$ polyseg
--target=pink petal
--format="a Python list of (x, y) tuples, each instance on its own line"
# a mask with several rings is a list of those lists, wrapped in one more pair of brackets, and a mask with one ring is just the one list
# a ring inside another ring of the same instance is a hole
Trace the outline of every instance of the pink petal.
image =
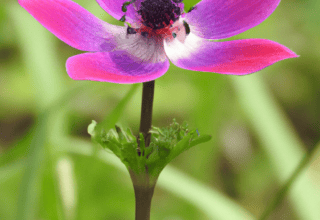
[(167, 59), (165, 62), (153, 63), (140, 63), (135, 60), (127, 53), (123, 51), (118, 51), (116, 52), (107, 52), (87, 53), (74, 56), (69, 58), (66, 63), (67, 71), (70, 77), (75, 80), (83, 80), (104, 81), (108, 82), (125, 84), (146, 82), (151, 81), (165, 74), (169, 67), (169, 63)]
[(117, 41), (118, 46), (112, 52), (94, 53), (81, 54), (68, 59), (67, 64), (67, 72), (72, 79), (81, 80), (85, 80), (104, 81), (118, 83), (136, 83), (150, 81), (162, 76), (169, 69), (169, 62), (165, 54), (163, 46), (163, 41), (158, 41), (144, 37), (139, 34), (128, 34), (124, 33), (118, 36)]
[(117, 46), (113, 51), (109, 52), (87, 53), (74, 56), (68, 59), (66, 64), (67, 72), (72, 79), (79, 80), (83, 80), (104, 81), (116, 83), (136, 83), (150, 81), (162, 76), (169, 69), (169, 62), (164, 51), (163, 42), (145, 37), (139, 34), (126, 34), (125, 30), (124, 32), (117, 36)]
[(260, 39), (251, 39), (220, 42), (213, 42), (198, 37), (194, 34), (190, 33), (182, 44), (178, 39), (171, 42), (165, 42), (164, 48), (169, 59), (177, 66), (184, 69), (207, 72), (213, 72), (225, 74), (243, 75), (255, 72), (260, 70), (278, 61), (289, 58), (297, 57), (296, 54), (286, 47), (270, 40)]
[(127, 7), (127, 11), (125, 12), (122, 11), (122, 7), (125, 2), (129, 2), (131, 0), (96, 0), (100, 6), (102, 8), (109, 14), (115, 18), (115, 19), (120, 20), (123, 15), (126, 15), (126, 21), (130, 23), (133, 23), (136, 19), (135, 20), (136, 12), (137, 11), (134, 7), (134, 6), (139, 4), (140, 5), (141, 0), (137, 0), (133, 3), (128, 6)]
[(71, 46), (80, 50), (89, 51), (107, 51), (113, 49), (116, 45), (116, 41), (114, 38), (114, 34), (121, 32), (126, 28), (111, 25), (99, 19), (77, 4), (69, 0), (18, 0), (19, 4), (24, 8), (37, 20), (46, 28), (60, 39)]
[(194, 10), (186, 14), (186, 20), (189, 24), (192, 32), (198, 36), (207, 39), (221, 39), (233, 36), (243, 32), (263, 22), (273, 12), (280, 2), (280, 0), (203, 0), (196, 5)]

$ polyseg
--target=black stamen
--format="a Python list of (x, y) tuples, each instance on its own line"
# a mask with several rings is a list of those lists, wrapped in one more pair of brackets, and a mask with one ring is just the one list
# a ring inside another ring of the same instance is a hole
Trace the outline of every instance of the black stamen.
[[(171, 0), (144, 0), (141, 4), (140, 8), (138, 12), (141, 16), (142, 20), (141, 23), (153, 29), (161, 29), (168, 25), (172, 22), (174, 22), (179, 19), (179, 17), (181, 14), (181, 9), (174, 4)], [(174, 0), (179, 2), (182, 0)]]
[(184, 25), (187, 36), (190, 32), (190, 28), (189, 24), (185, 21), (183, 21), (183, 25)]
[(127, 30), (127, 34), (136, 34), (137, 33), (135, 29), (130, 27), (128, 27)]
[(197, 7), (193, 6), (188, 10), (187, 14), (188, 13), (195, 9)]
[(144, 37), (148, 37), (148, 33), (146, 32), (141, 32), (141, 35)]
[(127, 11), (127, 6), (131, 4), (133, 2), (127, 1), (129, 2), (125, 2), (122, 6), (122, 11), (125, 12)]
[(177, 35), (176, 33), (172, 33), (172, 35), (175, 39)]
[(125, 20), (125, 15), (124, 15), (118, 20), (124, 22), (125, 22), (126, 18)]
[(178, 7), (177, 7), (172, 11), (176, 14), (181, 14), (181, 9)]

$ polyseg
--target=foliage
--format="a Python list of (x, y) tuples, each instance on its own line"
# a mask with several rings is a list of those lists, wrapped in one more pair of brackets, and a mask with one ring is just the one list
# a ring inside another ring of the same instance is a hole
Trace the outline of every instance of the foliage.
[(200, 136), (197, 130), (189, 131), (187, 122), (180, 126), (175, 120), (169, 127), (162, 128), (153, 127), (151, 134), (151, 141), (148, 147), (145, 146), (145, 141), (141, 132), (139, 138), (135, 137), (130, 129), (123, 130), (119, 126), (115, 126), (115, 129), (112, 129), (107, 132), (94, 121), (89, 125), (88, 130), (94, 141), (98, 143), (105, 148), (111, 150), (126, 166), (128, 170), (132, 170), (137, 174), (145, 173), (145, 168), (148, 167), (148, 174), (156, 180), (163, 169), (169, 162), (183, 152), (194, 146), (208, 141), (212, 138), (208, 135), (202, 135)]

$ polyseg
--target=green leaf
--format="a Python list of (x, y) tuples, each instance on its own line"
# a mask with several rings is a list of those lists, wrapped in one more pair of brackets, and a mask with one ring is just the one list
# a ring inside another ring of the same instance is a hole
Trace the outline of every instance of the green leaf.
[(204, 135), (199, 136), (195, 130), (190, 132), (189, 131), (187, 122), (180, 126), (174, 119), (173, 123), (169, 126), (165, 128), (159, 128), (153, 127), (151, 134), (151, 142), (149, 146), (145, 148), (145, 140), (142, 133), (139, 134), (139, 143), (137, 142), (137, 138), (133, 135), (130, 129), (123, 129), (118, 126), (115, 126), (116, 131), (112, 129), (106, 134), (103, 130), (102, 126), (96, 125), (96, 122), (91, 123), (88, 130), (94, 140), (105, 148), (110, 149), (126, 166), (128, 170), (132, 170), (134, 173), (139, 174), (146, 172), (151, 176), (157, 179), (160, 173), (167, 164), (176, 157), (189, 148), (210, 140), (212, 136)]
[[(255, 219), (250, 212), (214, 187), (206, 185), (201, 182), (169, 165), (168, 165), (157, 182), (158, 187), (184, 199), (207, 215), (209, 219), (223, 220), (227, 219), (238, 220), (253, 220)], [(82, 155), (86, 157), (93, 154), (92, 149), (92, 145), (83, 140), (74, 141), (76, 140), (70, 138), (65, 144), (65, 148), (62, 148), (63, 151), (78, 155)], [(121, 171), (123, 176), (128, 176), (123, 173), (127, 173), (125, 166), (113, 155), (106, 153), (102, 148), (99, 152), (99, 159), (104, 163), (112, 166)]]
[(27, 162), (27, 166), (25, 168), (25, 172), (21, 184), (17, 214), (17, 219), (25, 220), (29, 220), (36, 219), (36, 214), (38, 206), (39, 196), (41, 185), (40, 178), (42, 174), (43, 170), (43, 166), (41, 164), (45, 162), (44, 159), (44, 147), (42, 147), (46, 145), (46, 122), (45, 118), (40, 118), (35, 128), (34, 132), (33, 139), (30, 145), (30, 152), (28, 156)]
[(97, 124), (97, 122), (93, 120), (92, 119), (92, 123), (88, 126), (88, 133), (92, 136), (94, 136), (94, 130)]
[(202, 135), (197, 138), (191, 141), (190, 146), (189, 144), (189, 148), (190, 148), (199, 144), (204, 143), (211, 140), (212, 137), (209, 135)]
[(145, 155), (145, 139), (142, 133), (140, 133), (139, 136), (139, 144), (140, 152), (143, 158)]

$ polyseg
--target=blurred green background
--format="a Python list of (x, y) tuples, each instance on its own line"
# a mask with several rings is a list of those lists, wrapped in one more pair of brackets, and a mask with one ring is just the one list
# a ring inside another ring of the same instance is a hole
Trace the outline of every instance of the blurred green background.
[[(167, 73), (156, 81), (153, 126), (167, 126), (175, 117), (178, 122), (188, 121), (191, 128), (197, 128), (201, 133), (213, 135), (211, 141), (191, 149), (178, 157), (161, 175), (154, 195), (151, 214), (152, 220), (164, 220), (219, 219), (223, 220), (256, 219), (273, 199), (276, 193), (292, 173), (306, 153), (316, 147), (320, 136), (320, 61), (320, 0), (283, 0), (274, 13), (260, 25), (231, 39), (264, 38), (278, 42), (288, 47), (298, 54), (299, 58), (282, 61), (259, 72), (245, 77), (230, 76), (182, 70), (172, 65)], [(62, 42), (44, 28), (13, 0), (1, 0), (0, 5), (0, 220), (21, 219), (26, 220), (61, 219), (128, 220), (134, 218), (134, 195), (129, 176), (117, 158), (91, 143), (86, 129), (93, 119), (99, 122), (110, 114), (131, 88), (134, 93), (130, 101), (120, 108), (119, 118), (114, 118), (120, 125), (130, 127), (137, 134), (139, 124), (141, 96), (141, 85), (136, 86), (97, 82), (83, 82), (70, 80), (65, 69), (65, 62), (68, 57), (81, 53)], [(316, 155), (308, 167), (293, 185), (288, 194), (268, 219), (295, 220), (320, 220), (320, 159)], [(108, 22), (121, 25), (102, 10), (94, 0), (75, 0), (81, 5), (100, 18)], [(187, 10), (198, 2), (185, 0)]]

